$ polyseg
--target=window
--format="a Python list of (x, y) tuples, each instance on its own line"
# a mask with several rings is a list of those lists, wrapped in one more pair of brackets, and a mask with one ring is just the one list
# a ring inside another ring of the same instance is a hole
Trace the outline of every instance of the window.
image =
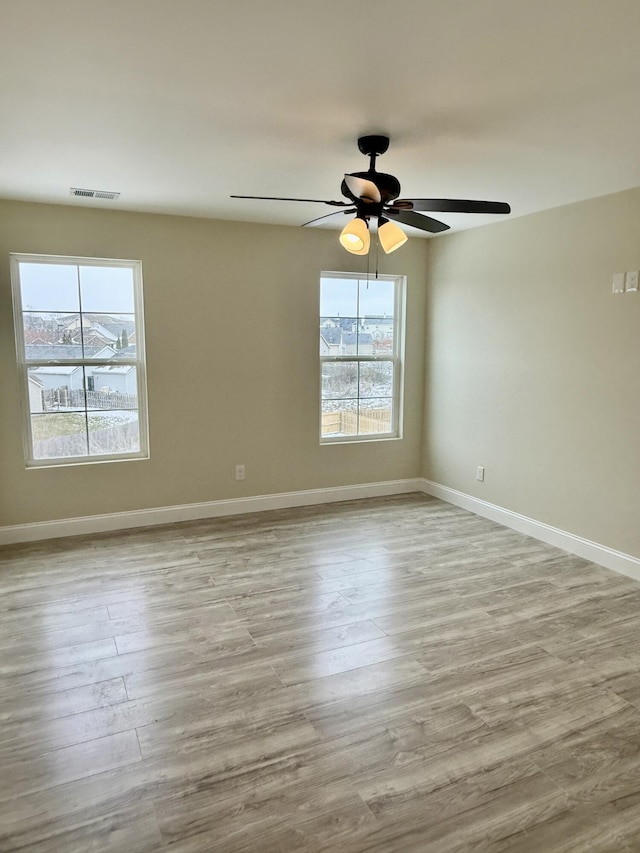
[(32, 255), (11, 255), (11, 262), (17, 354), (24, 416), (24, 441), (27, 466), (32, 467), (148, 457), (141, 262)]
[(326, 272), (321, 274), (320, 303), (321, 417), (320, 436), (321, 443), (397, 438), (401, 436), (401, 401), (403, 380), (402, 373), (405, 277), (385, 275), (369, 281), (355, 274)]

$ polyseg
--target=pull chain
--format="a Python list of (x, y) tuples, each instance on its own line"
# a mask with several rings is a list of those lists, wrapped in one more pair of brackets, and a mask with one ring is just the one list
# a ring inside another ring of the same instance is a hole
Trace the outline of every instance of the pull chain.
[(366, 256), (367, 258), (367, 266), (366, 273), (367, 287), (368, 289), (368, 284), (370, 276), (370, 252), (368, 252)]

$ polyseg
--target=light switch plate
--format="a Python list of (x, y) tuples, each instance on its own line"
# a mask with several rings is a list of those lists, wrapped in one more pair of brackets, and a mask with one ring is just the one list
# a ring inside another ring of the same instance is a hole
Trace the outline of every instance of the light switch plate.
[(625, 273), (621, 272), (613, 273), (612, 284), (612, 293), (620, 293), (624, 292), (625, 284)]
[(625, 279), (625, 290), (628, 292), (637, 292), (638, 290), (639, 273), (636, 269), (635, 271), (627, 271)]

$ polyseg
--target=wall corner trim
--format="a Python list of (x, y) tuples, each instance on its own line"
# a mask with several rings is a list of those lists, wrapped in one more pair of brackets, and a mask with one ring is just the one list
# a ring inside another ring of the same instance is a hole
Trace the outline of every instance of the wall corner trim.
[(421, 479), (421, 490), (426, 494), (435, 497), (542, 541), (636, 580), (640, 580), (640, 559), (520, 514), (427, 479)]
[(0, 527), (0, 546), (79, 535), (174, 523), (178, 522), (329, 503), (423, 491), (421, 478), (404, 479), (237, 498), (105, 514), (61, 519)]

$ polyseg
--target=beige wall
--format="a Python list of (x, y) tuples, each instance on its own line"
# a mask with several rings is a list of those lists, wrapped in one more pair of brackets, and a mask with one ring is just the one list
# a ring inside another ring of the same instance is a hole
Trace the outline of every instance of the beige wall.
[[(640, 189), (428, 241), (413, 239), (396, 255), (381, 258), (381, 272), (407, 274), (409, 281), (404, 440), (396, 442), (319, 447), (317, 432), (317, 329), (318, 279), (321, 269), (362, 270), (364, 260), (350, 257), (338, 246), (335, 232), (0, 201), (0, 525), (425, 475), (430, 479), (640, 558), (640, 294), (611, 295), (611, 272), (640, 268)], [(12, 325), (8, 257), (12, 251), (142, 259), (143, 263), (147, 333), (151, 460), (26, 471), (23, 465)], [(247, 480), (237, 484), (233, 467), (242, 461), (247, 467)], [(478, 464), (486, 466), (486, 483), (474, 480)], [(423, 376), (425, 318), (427, 379)]]
[[(431, 240), (427, 321), (427, 383), (423, 474), (432, 480), (640, 558), (640, 294), (611, 295), (611, 279), (613, 271), (640, 269), (640, 190), (635, 190)], [(475, 480), (476, 465), (486, 466), (485, 484)]]
[[(350, 256), (339, 246), (336, 231), (260, 225), (0, 201), (0, 525), (4, 525), (195, 502), (420, 476), (422, 439), (426, 241), (413, 239), (396, 255), (381, 258), (379, 271), (408, 275), (405, 433), (402, 441), (320, 447), (318, 439), (318, 278), (322, 269), (364, 271), (366, 259)], [(147, 349), (151, 460), (24, 470), (12, 324), (8, 253), (23, 252), (140, 259), (143, 263)], [(234, 478), (235, 463), (246, 464), (247, 479), (239, 484)]]

